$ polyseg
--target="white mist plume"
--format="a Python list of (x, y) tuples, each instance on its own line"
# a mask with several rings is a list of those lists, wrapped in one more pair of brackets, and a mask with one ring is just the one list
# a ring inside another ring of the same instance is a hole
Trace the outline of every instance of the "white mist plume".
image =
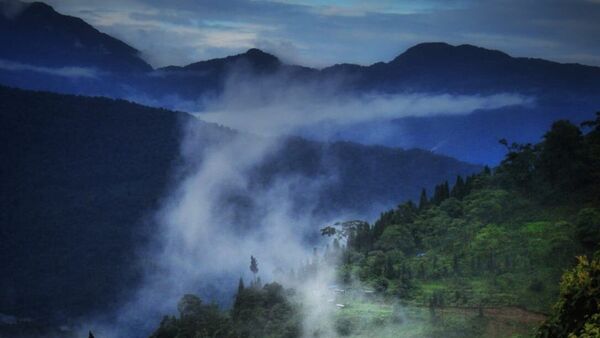
[(0, 70), (15, 71), (27, 71), (69, 78), (98, 78), (102, 73), (92, 68), (79, 67), (75, 66), (69, 67), (58, 67), (54, 68), (48, 67), (38, 66), (5, 60), (0, 59)]
[[(165, 202), (157, 217), (159, 228), (154, 237), (154, 244), (142, 256), (148, 266), (143, 285), (131, 300), (119, 312), (117, 320), (107, 324), (93, 323), (89, 325), (101, 337), (123, 337), (137, 333), (125, 329), (129, 326), (150, 330), (157, 327), (161, 315), (174, 313), (177, 302), (184, 293), (200, 293), (199, 287), (215, 285), (222, 295), (232, 291), (238, 277), (249, 275), (248, 263), (251, 254), (259, 260), (259, 274), (263, 281), (273, 281), (273, 271), (279, 268), (285, 271), (298, 267), (302, 262), (311, 257), (312, 247), (305, 242), (307, 235), (316, 233), (325, 220), (314, 217), (311, 210), (317, 206), (317, 193), (324, 181), (300, 176), (290, 176), (277, 179), (263, 187), (253, 183), (250, 172), (269, 154), (277, 150), (281, 139), (260, 138), (233, 132), (216, 144), (206, 147), (202, 140), (203, 136), (192, 124), (183, 140), (182, 155), (187, 165), (182, 171), (186, 173), (179, 186)], [(252, 210), (247, 216), (251, 224), (239, 223), (239, 210), (235, 202), (229, 204), (232, 197), (251, 195)], [(301, 194), (309, 200), (314, 195), (314, 205), (304, 205), (300, 214), (294, 201), (295, 194)], [(324, 279), (325, 273), (318, 279), (319, 286), (332, 281)]]
[(331, 80), (320, 82), (300, 83), (287, 75), (278, 75), (252, 80), (233, 74), (226, 82), (224, 93), (217, 98), (205, 102), (207, 108), (196, 114), (202, 119), (231, 127), (264, 135), (279, 135), (295, 132), (299, 129), (326, 123), (331, 126), (343, 126), (368, 122), (391, 120), (406, 117), (424, 117), (440, 115), (466, 115), (478, 110), (490, 110), (508, 106), (532, 104), (533, 99), (519, 94), (509, 93), (498, 93), (490, 95), (462, 95), (419, 93), (396, 93), (392, 94), (372, 93), (358, 93), (341, 89), (340, 80)]
[[(175, 312), (175, 304), (184, 293), (200, 293), (202, 287), (210, 287), (223, 296), (234, 289), (238, 276), (249, 276), (248, 266), (250, 254), (258, 258), (261, 278), (265, 281), (272, 280), (274, 270), (278, 268), (289, 271), (311, 256), (313, 246), (305, 241), (308, 235), (317, 233), (319, 227), (332, 221), (317, 217), (312, 211), (318, 207), (318, 196), (321, 188), (336, 178), (324, 176), (318, 178), (295, 175), (271, 178), (267, 183), (255, 182), (252, 173), (266, 158), (279, 150), (285, 135), (300, 128), (326, 121), (343, 124), (410, 116), (426, 116), (434, 114), (465, 114), (477, 109), (491, 109), (507, 105), (526, 104), (529, 99), (518, 95), (464, 96), (416, 94), (351, 96), (341, 95), (336, 84), (286, 85), (286, 77), (276, 77), (256, 82), (239, 81), (234, 75), (228, 82), (225, 92), (216, 100), (204, 102), (210, 109), (199, 114), (202, 118), (270, 137), (256, 137), (241, 133), (231, 133), (209, 146), (202, 142), (202, 133), (191, 123), (183, 140), (181, 153), (186, 167), (181, 170), (183, 177), (155, 217), (159, 226), (154, 236), (154, 242), (142, 256), (146, 267), (143, 285), (108, 325), (90, 324), (103, 337), (125, 337), (133, 334), (125, 328), (143, 329), (142, 335), (157, 327), (161, 315)], [(326, 302), (327, 287), (335, 280), (333, 266), (324, 266), (315, 277), (303, 284), (287, 284), (296, 288), (303, 305), (303, 333), (319, 331), (322, 337), (335, 337), (333, 314), (335, 307)], [(299, 206), (295, 201), (299, 195), (309, 203)]]

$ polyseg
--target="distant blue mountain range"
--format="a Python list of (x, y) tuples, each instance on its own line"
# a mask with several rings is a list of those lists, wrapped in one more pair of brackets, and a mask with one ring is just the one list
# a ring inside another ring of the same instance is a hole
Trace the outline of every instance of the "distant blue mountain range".
[[(336, 84), (336, 93), (344, 95), (418, 93), (480, 96), (501, 93), (519, 94), (531, 99), (533, 104), (482, 110), (465, 115), (440, 114), (436, 116), (396, 118), (368, 123), (350, 124), (322, 135), (319, 126), (299, 133), (310, 138), (346, 140), (392, 146), (425, 148), (471, 162), (495, 164), (500, 160), (504, 150), (496, 141), (501, 138), (522, 142), (537, 142), (553, 120), (564, 118), (577, 122), (591, 117), (600, 107), (600, 68), (576, 64), (564, 64), (538, 59), (512, 57), (502, 52), (469, 45), (454, 46), (444, 43), (423, 43), (410, 48), (389, 62), (380, 62), (367, 66), (340, 64), (320, 69), (285, 64), (275, 56), (257, 49), (251, 49), (242, 54), (193, 63), (182, 67), (174, 66), (155, 69), (145, 62), (136, 49), (97, 30), (79, 18), (59, 14), (46, 4), (21, 4), (21, 10), (9, 16), (5, 3), (0, 19), (0, 59), (0, 84), (28, 89), (46, 90), (55, 92), (123, 98), (155, 106), (201, 111), (204, 97), (219, 97), (232, 74), (242, 73), (247, 81), (258, 82), (277, 77), (286, 79), (282, 85), (308, 85)], [(375, 140), (370, 136), (385, 128), (386, 133)]]

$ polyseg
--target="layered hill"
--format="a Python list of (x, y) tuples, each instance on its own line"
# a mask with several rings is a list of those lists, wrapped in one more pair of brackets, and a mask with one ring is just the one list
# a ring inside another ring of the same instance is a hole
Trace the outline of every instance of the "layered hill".
[(317, 125), (309, 133), (297, 131), (297, 135), (318, 140), (342, 140), (396, 147), (430, 149), (465, 161), (495, 165), (502, 159), (502, 148), (497, 145), (498, 138), (506, 137), (521, 142), (534, 142), (557, 119), (566, 118), (581, 122), (600, 106), (600, 68), (576, 64), (564, 64), (541, 59), (514, 57), (502, 52), (466, 44), (455, 46), (440, 42), (423, 43), (413, 46), (392, 60), (368, 65), (341, 64), (319, 69), (286, 64), (274, 55), (254, 48), (239, 54), (185, 65), (153, 69), (142, 59), (134, 47), (100, 32), (80, 19), (60, 14), (43, 3), (28, 4), (12, 1), (3, 3), (3, 15), (0, 22), (0, 37), (2, 45), (15, 47), (1, 49), (0, 58), (0, 84), (27, 89), (122, 98), (149, 105), (202, 113), (207, 107), (206, 102), (219, 102), (224, 96), (235, 97), (240, 85), (258, 91), (254, 96), (264, 98), (266, 103), (277, 99), (277, 89), (286, 88), (315, 94), (310, 98), (322, 102), (335, 99), (416, 94), (426, 97), (433, 95), (463, 96), (470, 99), (499, 94), (520, 95), (527, 104), (453, 114), (440, 109), (436, 114), (425, 116), (406, 116), (402, 107), (390, 108), (389, 119), (370, 123), (346, 124), (324, 133)]
[[(81, 314), (113, 305), (134, 281), (139, 272), (134, 255), (156, 226), (152, 215), (180, 178), (182, 161), (180, 149), (185, 129), (193, 126), (199, 135), (199, 148), (227, 140), (238, 132), (200, 121), (185, 113), (146, 107), (120, 100), (74, 96), (20, 90), (0, 87), (0, 136), (4, 161), (0, 199), (7, 207), (0, 219), (2, 238), (1, 298), (0, 312), (25, 317), (49, 318)], [(345, 211), (368, 214), (377, 205), (393, 205), (396, 201), (416, 197), (422, 187), (429, 187), (437, 181), (476, 171), (479, 167), (421, 150), (405, 150), (376, 146), (370, 147), (352, 143), (319, 143), (297, 138), (283, 139), (280, 146), (252, 168), (250, 181), (257, 188), (290, 176), (314, 179), (335, 177), (317, 193), (320, 208), (314, 212), (324, 214)], [(235, 201), (251, 200), (252, 195), (236, 195), (225, 207), (242, 212), (248, 223), (240, 223), (240, 231), (252, 225), (252, 205)], [(296, 205), (301, 209), (303, 199), (299, 198)]]

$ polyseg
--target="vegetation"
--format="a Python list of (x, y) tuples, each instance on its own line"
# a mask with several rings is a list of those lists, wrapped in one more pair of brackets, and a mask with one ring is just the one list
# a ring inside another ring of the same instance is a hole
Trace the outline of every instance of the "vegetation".
[[(142, 264), (132, 264), (137, 253), (156, 232), (157, 226), (151, 216), (171, 189), (187, 171), (181, 170), (180, 143), (186, 126), (194, 126), (195, 146), (199, 150), (232, 138), (238, 133), (226, 128), (199, 121), (183, 113), (146, 107), (126, 101), (20, 90), (0, 86), (0, 145), (3, 157), (1, 204), (5, 206), (0, 216), (0, 255), (7, 264), (0, 264), (0, 312), (22, 318), (33, 318), (59, 325), (72, 318), (113, 309), (137, 284)], [(386, 203), (393, 198), (404, 199), (417, 194), (421, 186), (428, 186), (452, 173), (474, 172), (478, 167), (424, 151), (395, 149), (346, 143), (327, 144), (294, 138), (282, 144), (280, 149), (255, 168), (249, 181), (254, 183), (247, 191), (227, 200), (227, 208), (240, 215), (235, 223), (241, 230), (256, 227), (249, 202), (257, 191), (287, 177), (328, 178), (336, 173), (339, 180), (324, 187), (318, 196), (322, 212), (365, 207), (363, 200)], [(295, 201), (299, 213), (306, 200), (300, 197)], [(70, 290), (66, 294), (55, 290)]]
[(556, 121), (541, 143), (521, 145), (500, 141), (508, 148), (508, 155), (496, 170), (486, 168), (480, 173), (466, 178), (458, 177), (451, 188), (447, 181), (437, 186), (431, 198), (423, 191), (418, 205), (410, 201), (382, 214), (372, 226), (363, 222), (349, 222), (341, 224), (343, 232), (328, 229), (325, 234), (346, 237), (347, 247), (339, 271), (340, 279), (348, 283), (357, 280), (368, 284), (389, 297), (400, 297), (412, 304), (434, 307), (452, 306), (469, 307), (517, 306), (546, 313), (558, 292), (558, 284), (562, 271), (574, 264), (575, 255), (589, 255), (599, 243), (600, 229), (599, 189), (600, 185), (600, 114), (597, 119), (584, 124), (585, 131), (567, 121)]
[(548, 319), (540, 328), (537, 333), (537, 337), (543, 338), (550, 337), (588, 338), (600, 336), (600, 252), (599, 250), (591, 260), (584, 256), (578, 257), (578, 265), (563, 275), (560, 287), (560, 296), (558, 301), (554, 306), (552, 314)]
[[(341, 336), (405, 337), (478, 337), (493, 334), (518, 336), (534, 334), (533, 328), (549, 315), (536, 332), (537, 337), (597, 337), (600, 333), (600, 251), (590, 260), (600, 241), (600, 112), (595, 121), (586, 122), (581, 128), (566, 121), (555, 122), (540, 144), (511, 144), (502, 140), (508, 151), (505, 160), (494, 170), (486, 167), (481, 173), (463, 178), (459, 176), (452, 186), (446, 181), (436, 187), (430, 199), (424, 189), (417, 204), (409, 201), (383, 213), (373, 225), (362, 221), (348, 221), (323, 228), (320, 234), (333, 238), (333, 249), (322, 261), (338, 258), (337, 273), (339, 286), (347, 289), (335, 299), (344, 304), (333, 320), (337, 334)], [(228, 336), (235, 337), (295, 337), (300, 335), (300, 303), (292, 290), (285, 290), (275, 282), (261, 287), (259, 279), (255, 278), (250, 288), (245, 288), (242, 279), (231, 312), (221, 312), (213, 305), (204, 305), (196, 298), (185, 296), (182, 302), (196, 304), (193, 318), (180, 309), (180, 318), (166, 317), (152, 337)], [(251, 272), (258, 272), (255, 258), (251, 257)], [(305, 275), (316, 268), (312, 265), (303, 270)], [(559, 301), (551, 307), (558, 295)], [(575, 267), (562, 274), (577, 262)]]
[[(214, 304), (204, 304), (197, 296), (188, 294), (183, 296), (178, 305), (179, 317), (169, 316), (164, 317), (158, 329), (152, 334), (151, 338), (214, 337), (296, 337), (300, 336), (300, 318), (298, 308), (288, 300), (293, 295), (293, 291), (285, 289), (277, 283), (272, 283), (262, 286), (256, 276), (250, 287), (245, 287), (241, 278), (238, 289), (232, 309), (228, 312), (222, 311)], [(257, 273), (257, 260), (251, 256), (251, 272)]]

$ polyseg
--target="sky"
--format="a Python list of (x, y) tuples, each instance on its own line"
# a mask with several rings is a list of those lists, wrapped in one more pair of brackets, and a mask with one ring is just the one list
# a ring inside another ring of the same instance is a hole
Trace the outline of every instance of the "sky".
[(408, 48), (420, 42), (442, 41), (454, 44), (466, 43), (504, 51), (514, 56), (538, 57), (561, 62), (575, 62), (600, 66), (600, 0), (432, 0), (410, 1), (375, 0), (366, 1), (348, 0), (143, 0), (46, 0), (59, 12), (80, 17), (97, 28), (126, 42), (140, 50), (145, 59), (154, 66), (183, 65), (202, 60), (235, 54), (256, 47), (279, 56), (285, 62), (317, 67), (322, 67), (338, 63), (354, 63), (366, 65), (381, 61), (389, 61)]

